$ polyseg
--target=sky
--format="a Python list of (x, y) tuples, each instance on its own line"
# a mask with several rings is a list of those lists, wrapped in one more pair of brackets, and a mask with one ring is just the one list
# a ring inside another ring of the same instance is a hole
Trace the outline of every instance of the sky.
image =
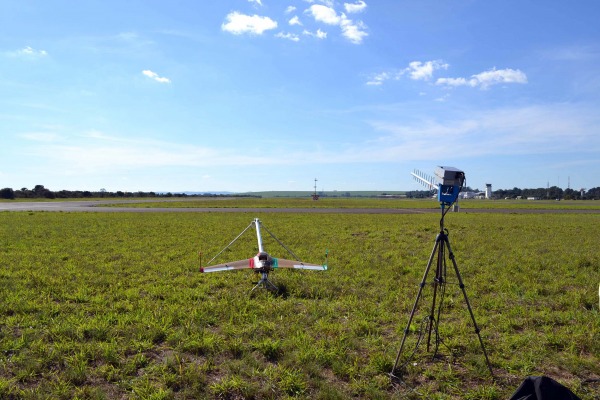
[(0, 188), (22, 189), (42, 185), (51, 190), (166, 191), (220, 191), (313, 190), (317, 178), (317, 190), (424, 190), (409, 174), (416, 169), (431, 175), (437, 166), (452, 166), (465, 172), (468, 187), (483, 189), (488, 182), (494, 189), (558, 187), (575, 189), (600, 187), (600, 2), (596, 0), (559, 1), (489, 0), (234, 0), (224, 1), (172, 0), (1, 0), (0, 5)]

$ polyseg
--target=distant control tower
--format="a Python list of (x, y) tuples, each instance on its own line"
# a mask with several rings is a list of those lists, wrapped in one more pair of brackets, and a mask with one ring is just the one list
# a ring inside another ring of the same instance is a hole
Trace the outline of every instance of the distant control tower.
[(486, 188), (485, 197), (487, 199), (491, 199), (492, 197), (492, 184), (486, 184)]

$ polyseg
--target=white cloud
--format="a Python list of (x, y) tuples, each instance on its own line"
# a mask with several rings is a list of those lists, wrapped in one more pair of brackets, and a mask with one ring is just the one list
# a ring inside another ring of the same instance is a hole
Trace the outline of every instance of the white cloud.
[(339, 14), (331, 7), (318, 4), (313, 4), (305, 11), (315, 19), (315, 21), (324, 23), (328, 25), (339, 26), (342, 31), (342, 35), (351, 42), (355, 44), (359, 44), (362, 43), (363, 38), (367, 36), (366, 27), (362, 21), (355, 22), (350, 19), (343, 13)]
[(464, 78), (438, 78), (436, 82), (437, 85), (454, 86), (462, 86), (469, 85), (469, 82)]
[(391, 78), (390, 74), (387, 72), (382, 72), (374, 75), (367, 81), (367, 85), (378, 86), (382, 85), (384, 82)]
[(280, 32), (275, 35), (275, 36), (279, 38), (287, 39), (295, 42), (299, 42), (300, 40), (299, 36), (296, 34), (290, 33), (286, 33)]
[(259, 6), (262, 6), (262, 0), (248, 0), (249, 3), (255, 4)]
[(247, 34), (245, 33), (260, 35), (264, 33), (265, 31), (277, 28), (277, 22), (268, 17), (264, 17), (256, 15), (251, 16), (240, 13), (236, 11), (226, 15), (226, 22), (222, 24), (221, 29), (236, 35)]
[(496, 70), (495, 68), (472, 76), (468, 79), (460, 77), (458, 78), (439, 78), (436, 82), (436, 84), (446, 86), (463, 86), (478, 87), (485, 89), (493, 85), (507, 83), (514, 83), (525, 84), (528, 82), (526, 74), (519, 70), (508, 69)]
[(435, 71), (442, 69), (447, 69), (449, 65), (440, 60), (434, 60), (425, 62), (417, 61), (410, 62), (408, 67), (401, 70), (389, 71), (384, 71), (371, 75), (366, 82), (367, 85), (375, 86), (379, 86), (389, 80), (398, 80), (403, 76), (408, 74), (409, 78), (415, 80), (421, 80), (428, 81), (433, 75)]
[(18, 52), (21, 54), (29, 56), (40, 56), (42, 57), (47, 55), (47, 52), (44, 50), (36, 50), (28, 46)]
[[(500, 84), (516, 83), (523, 84), (527, 83), (527, 77), (521, 70), (505, 69), (500, 70), (493, 69), (474, 75), (467, 79), (463, 77), (451, 78), (446, 77), (438, 78), (435, 82), (436, 85), (449, 87), (457, 87), (461, 86), (478, 87), (486, 89), (493, 85)], [(413, 80), (429, 81), (437, 70), (447, 70), (450, 65), (440, 60), (433, 60), (424, 62), (418, 61), (410, 62), (408, 67), (402, 70), (390, 71), (384, 71), (373, 74), (368, 78), (366, 84), (372, 86), (379, 86), (390, 80), (397, 80), (406, 75)]]
[(285, 14), (290, 14), (296, 10), (296, 7), (294, 6), (288, 6), (285, 11)]
[(303, 35), (305, 35), (317, 38), (318, 39), (324, 39), (327, 37), (327, 33), (321, 30), (322, 29), (317, 29), (317, 31), (315, 32), (311, 32), (307, 30), (305, 30), (303, 31)]
[(341, 17), (337, 15), (337, 12), (333, 8), (321, 5), (311, 5), (307, 11), (313, 16), (316, 21), (322, 22), (329, 25), (339, 25), (341, 21)]
[(344, 7), (347, 13), (359, 13), (365, 10), (367, 6), (367, 5), (364, 1), (360, 0), (358, 2), (354, 3), (344, 3)]
[(523, 84), (527, 83), (527, 79), (526, 74), (519, 70), (507, 69), (499, 70), (494, 69), (472, 76), (478, 83), (479, 81), (479, 86), (485, 88), (492, 85), (502, 83), (518, 83)]
[(409, 63), (409, 67), (405, 70), (409, 73), (411, 79), (416, 80), (428, 80), (432, 77), (434, 70), (444, 69), (448, 69), (448, 64), (442, 62), (438, 60), (434, 61), (429, 61), (425, 62), (415, 61)]
[(312, 4), (316, 3), (320, 3), (325, 5), (329, 7), (333, 7), (334, 5), (334, 1), (332, 0), (303, 0), (306, 2)]
[(303, 25), (301, 21), (300, 21), (298, 16), (294, 16), (288, 21), (289, 25), (294, 26), (294, 25), (301, 26)]
[(18, 50), (4, 53), (10, 57), (14, 57), (35, 58), (39, 58), (47, 56), (49, 54), (44, 50), (38, 50), (33, 48), (29, 46), (28, 46)]
[(171, 80), (168, 78), (159, 76), (158, 74), (150, 70), (144, 70), (143, 69), (142, 74), (149, 78), (150, 78), (160, 83), (171, 83)]
[(368, 36), (368, 34), (365, 30), (366, 26), (360, 21), (354, 22), (346, 18), (344, 14), (342, 14), (342, 20), (340, 25), (342, 29), (342, 33), (344, 37), (345, 37), (353, 43), (358, 44), (362, 43), (364, 37)]

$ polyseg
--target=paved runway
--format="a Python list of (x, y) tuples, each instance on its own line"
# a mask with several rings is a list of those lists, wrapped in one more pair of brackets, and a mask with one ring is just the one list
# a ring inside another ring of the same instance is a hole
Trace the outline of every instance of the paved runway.
[(156, 201), (150, 200), (96, 200), (92, 201), (67, 201), (45, 202), (0, 202), (0, 211), (39, 211), (62, 212), (127, 212), (138, 213), (161, 212), (188, 212), (219, 213), (339, 213), (366, 214), (413, 214), (435, 212), (440, 212), (436, 209), (384, 209), (356, 208), (260, 208), (208, 207), (204, 208), (194, 207), (186, 207), (178, 208), (164, 207), (160, 208), (152, 207), (141, 207), (113, 206), (116, 204), (121, 204), (151, 202), (165, 202), (165, 200)]
[[(242, 208), (224, 207), (220, 208), (214, 207), (199, 208), (195, 207), (183, 208), (168, 208), (113, 206), (117, 204), (152, 202), (165, 202), (165, 200), (92, 200), (90, 201), (62, 201), (40, 202), (22, 202), (4, 201), (0, 202), (0, 211), (22, 211), (71, 212), (129, 212), (133, 213), (180, 212), (223, 213), (310, 213), (333, 214), (409, 214), (440, 213), (439, 208), (424, 209), (386, 208)], [(600, 210), (580, 209), (472, 209), (461, 207), (460, 212), (467, 213), (533, 213), (537, 214), (548, 213), (580, 213), (599, 214)]]

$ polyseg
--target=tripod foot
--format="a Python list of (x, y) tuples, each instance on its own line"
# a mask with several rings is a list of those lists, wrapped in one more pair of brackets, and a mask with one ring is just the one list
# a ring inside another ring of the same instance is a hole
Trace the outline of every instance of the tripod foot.
[(267, 278), (266, 274), (263, 273), (263, 275), (256, 285), (254, 286), (250, 292), (250, 293), (254, 292), (255, 289), (259, 287), (263, 287), (263, 288), (274, 292), (278, 292), (280, 290)]

